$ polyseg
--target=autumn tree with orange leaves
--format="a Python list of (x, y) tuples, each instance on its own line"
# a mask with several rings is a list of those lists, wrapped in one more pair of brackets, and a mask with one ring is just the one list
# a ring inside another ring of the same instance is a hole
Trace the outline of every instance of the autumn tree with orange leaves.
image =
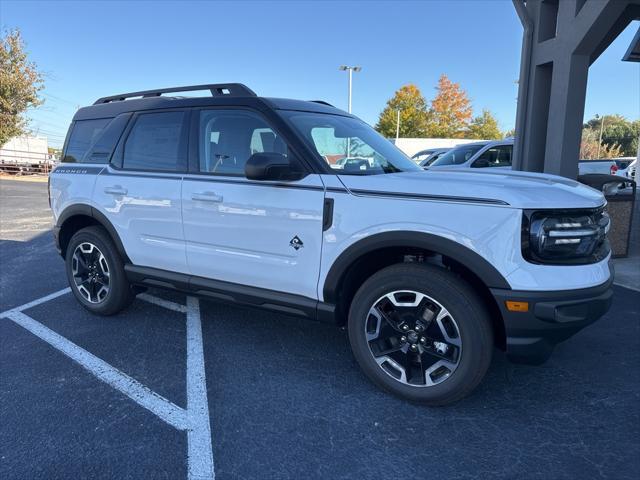
[(463, 138), (468, 130), (472, 117), (472, 108), (471, 103), (465, 91), (461, 88), (459, 83), (452, 82), (444, 73), (439, 78), (438, 84), (436, 88), (437, 92), (436, 96), (432, 101), (429, 110), (429, 133), (431, 137), (440, 138)]

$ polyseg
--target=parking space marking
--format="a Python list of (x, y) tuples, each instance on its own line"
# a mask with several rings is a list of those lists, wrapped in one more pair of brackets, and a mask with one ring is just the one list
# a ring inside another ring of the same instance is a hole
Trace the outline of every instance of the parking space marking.
[(44, 341), (79, 364), (96, 377), (127, 396), (144, 408), (145, 408), (176, 429), (184, 430), (188, 427), (187, 412), (114, 367), (38, 322), (22, 312), (16, 311), (9, 314), (8, 318)]
[(170, 301), (163, 299), (145, 293), (137, 295), (137, 298), (145, 301), (162, 307), (171, 310), (182, 313), (187, 313), (187, 308), (183, 305)]
[(214, 472), (212, 446), (205, 372), (204, 353), (202, 336), (201, 319), (198, 299), (191, 297), (187, 297), (187, 408), (191, 423), (191, 427), (188, 432), (188, 457), (189, 479), (205, 479), (214, 478)]
[(48, 295), (27, 303), (17, 307), (11, 309), (4, 312), (0, 313), (0, 319), (6, 317), (10, 314), (14, 312), (20, 312), (27, 309), (34, 307), (40, 304), (54, 299), (71, 291), (70, 287), (66, 288), (58, 291)]
[(188, 447), (187, 458), (187, 472), (189, 480), (213, 480), (215, 475), (205, 371), (204, 353), (199, 302), (195, 297), (188, 297), (186, 306), (145, 294), (141, 296), (143, 300), (171, 310), (186, 314), (187, 329), (187, 357), (186, 361), (187, 389), (187, 409), (181, 408), (124, 373), (27, 315), (23, 311), (56, 298), (71, 291), (67, 288), (1, 313), (0, 318), (7, 318), (36, 336), (77, 363), (97, 378), (125, 395), (176, 429), (187, 432)]

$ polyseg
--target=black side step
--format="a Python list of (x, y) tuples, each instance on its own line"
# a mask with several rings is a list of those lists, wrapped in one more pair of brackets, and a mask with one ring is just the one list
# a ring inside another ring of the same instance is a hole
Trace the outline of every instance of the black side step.
[(335, 306), (299, 295), (292, 294), (216, 280), (185, 274), (166, 271), (149, 267), (141, 267), (126, 263), (124, 267), (128, 280), (133, 284), (180, 291), (197, 296), (209, 298), (229, 303), (255, 307), (306, 318), (331, 323), (335, 323)]

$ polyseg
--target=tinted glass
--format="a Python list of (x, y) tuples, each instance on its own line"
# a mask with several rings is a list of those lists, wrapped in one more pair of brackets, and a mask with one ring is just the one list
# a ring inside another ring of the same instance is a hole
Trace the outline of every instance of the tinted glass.
[(184, 169), (186, 160), (184, 152), (183, 128), (185, 112), (162, 112), (158, 113), (143, 114), (138, 117), (128, 136), (124, 146), (123, 165), (125, 169), (176, 171)]
[(107, 125), (113, 119), (107, 118), (106, 119), (84, 120), (74, 122), (62, 162), (72, 163), (81, 161), (89, 150), (98, 139)]
[(381, 174), (409, 171), (421, 171), (421, 168), (417, 165), (396, 147), (367, 124), (355, 118), (336, 115), (311, 113), (291, 112), (281, 112), (288, 118), (295, 128), (316, 150), (333, 170), (340, 174), (362, 175)]
[(459, 165), (466, 162), (482, 148), (487, 144), (473, 144), (471, 145), (459, 145), (446, 153), (434, 161), (430, 166)]
[(82, 161), (85, 163), (107, 163), (119, 139), (125, 128), (127, 123), (131, 116), (131, 113), (125, 113), (114, 118), (101, 133), (90, 149), (86, 153)]
[(288, 148), (283, 139), (258, 115), (248, 111), (236, 110), (205, 110), (200, 112), (199, 145), (199, 168), (201, 172), (229, 175), (244, 175), (245, 165), (249, 157), (255, 153), (267, 152), (288, 155)]
[(513, 146), (511, 145), (502, 145), (494, 147), (488, 149), (479, 156), (474, 162), (472, 166), (477, 168), (492, 167), (506, 167), (511, 166), (512, 160), (511, 161)]

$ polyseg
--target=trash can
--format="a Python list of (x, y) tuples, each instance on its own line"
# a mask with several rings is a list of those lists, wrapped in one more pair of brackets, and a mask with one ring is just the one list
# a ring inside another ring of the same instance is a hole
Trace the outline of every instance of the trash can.
[(578, 181), (591, 187), (603, 192), (607, 201), (607, 211), (611, 219), (611, 226), (608, 237), (611, 245), (612, 255), (615, 258), (628, 256), (629, 242), (632, 229), (632, 223), (636, 193), (636, 182), (630, 179), (621, 176), (598, 174), (586, 174), (578, 176)]

